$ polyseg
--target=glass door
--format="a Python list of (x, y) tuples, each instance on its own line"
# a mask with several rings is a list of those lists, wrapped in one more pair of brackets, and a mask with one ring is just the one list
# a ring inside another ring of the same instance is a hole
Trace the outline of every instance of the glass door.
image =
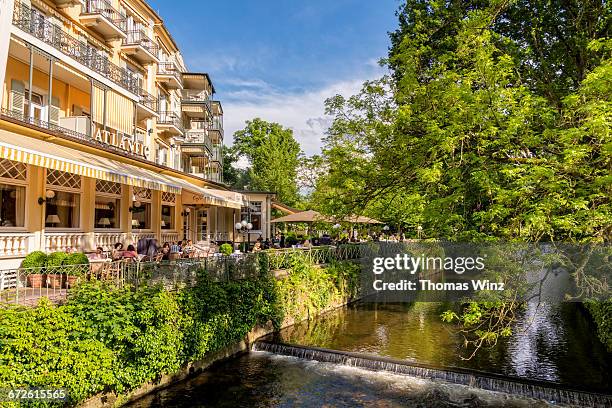
[(198, 210), (197, 215), (197, 226), (198, 226), (197, 230), (198, 232), (197, 241), (208, 241), (208, 209), (201, 209), (203, 210)]

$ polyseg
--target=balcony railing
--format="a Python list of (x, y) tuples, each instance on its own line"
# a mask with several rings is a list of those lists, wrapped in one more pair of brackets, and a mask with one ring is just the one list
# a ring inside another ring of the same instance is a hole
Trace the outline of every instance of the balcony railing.
[(108, 1), (104, 0), (87, 0), (83, 7), (82, 14), (100, 14), (107, 18), (111, 23), (121, 31), (126, 32), (127, 28), (127, 23), (126, 16), (122, 14), (118, 11), (112, 7), (112, 6)]
[(159, 117), (157, 121), (158, 125), (167, 125), (174, 126), (182, 132), (183, 130), (182, 120), (181, 120), (180, 116), (173, 112), (167, 111), (161, 111), (157, 113), (159, 113)]
[(157, 111), (157, 98), (156, 98), (145, 90), (141, 88), (139, 92), (139, 103), (153, 111)]
[[(121, 154), (131, 154), (126, 152), (126, 151), (112, 145), (102, 143), (97, 141), (86, 134), (74, 130), (41, 120), (29, 117), (23, 113), (2, 108), (0, 111), (0, 118), (12, 120), (31, 125), (41, 129), (56, 133), (77, 141), (83, 141), (91, 144), (99, 148), (112, 151)], [(141, 158), (139, 155), (134, 154), (132, 155)]]
[(175, 63), (171, 62), (159, 62), (158, 65), (157, 75), (166, 75), (173, 76), (182, 87), (182, 75)]
[(153, 55), (157, 57), (159, 49), (158, 45), (150, 38), (145, 34), (143, 30), (136, 30), (127, 32), (127, 37), (123, 41), (123, 45), (139, 45)]
[(107, 56), (99, 54), (99, 50), (89, 45), (85, 42), (79, 40), (67, 33), (60, 27), (49, 22), (45, 17), (21, 2), (16, 2), (14, 11), (13, 22), (15, 26), (28, 33), (96, 72), (107, 78), (116, 84), (126, 89), (135, 94), (139, 92), (138, 78), (129, 71), (116, 65), (109, 60)]
[(212, 143), (210, 139), (205, 130), (196, 129), (188, 130), (185, 139), (184, 144), (200, 144), (204, 145), (209, 152), (212, 152), (213, 146), (212, 148)]

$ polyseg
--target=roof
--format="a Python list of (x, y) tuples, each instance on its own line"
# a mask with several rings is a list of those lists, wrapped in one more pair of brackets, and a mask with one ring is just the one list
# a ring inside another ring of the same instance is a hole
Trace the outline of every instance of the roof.
[(285, 213), (289, 214), (293, 214), (302, 211), (293, 207), (291, 207), (283, 203), (276, 201), (272, 201), (272, 207)]

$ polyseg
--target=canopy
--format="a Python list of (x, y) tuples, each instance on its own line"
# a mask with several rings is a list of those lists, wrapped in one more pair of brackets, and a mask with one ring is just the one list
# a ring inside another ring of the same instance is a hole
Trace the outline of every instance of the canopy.
[[(271, 220), (272, 223), (284, 222), (287, 223), (295, 223), (302, 222), (306, 223), (319, 222), (327, 222), (331, 223), (334, 222), (333, 218), (325, 216), (314, 210), (308, 210), (291, 214)], [(365, 216), (347, 216), (342, 221), (347, 222), (361, 224), (383, 224), (379, 221)]]
[(363, 216), (347, 216), (349, 217), (345, 217), (344, 221), (352, 223), (363, 224), (381, 224), (383, 223), (379, 221), (369, 217)]
[(320, 222), (334, 222), (331, 218), (325, 216), (316, 211), (312, 210), (307, 210), (305, 211), (299, 212), (274, 219), (269, 222), (273, 223), (277, 223), (281, 222), (290, 223), (296, 223), (301, 222), (305, 223)]

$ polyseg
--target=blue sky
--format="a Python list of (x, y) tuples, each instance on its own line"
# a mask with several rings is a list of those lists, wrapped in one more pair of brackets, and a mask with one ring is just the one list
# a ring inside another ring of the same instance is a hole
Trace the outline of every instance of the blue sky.
[(395, 10), (399, 7), (399, 0), (251, 0), (241, 1), (149, 0), (152, 7), (159, 12), (182, 51), (189, 69), (198, 72), (209, 72), (217, 90), (216, 97), (223, 102), (225, 118), (226, 143), (231, 144), (233, 132), (243, 127), (245, 120), (258, 116), (293, 128), (297, 139), (307, 154), (318, 153), (321, 144), (320, 140), (329, 122), (324, 115), (323, 100), (337, 93), (348, 95), (355, 93), (363, 81), (379, 77), (384, 72), (377, 64), (378, 59), (385, 57), (389, 43), (387, 32), (396, 28)]

